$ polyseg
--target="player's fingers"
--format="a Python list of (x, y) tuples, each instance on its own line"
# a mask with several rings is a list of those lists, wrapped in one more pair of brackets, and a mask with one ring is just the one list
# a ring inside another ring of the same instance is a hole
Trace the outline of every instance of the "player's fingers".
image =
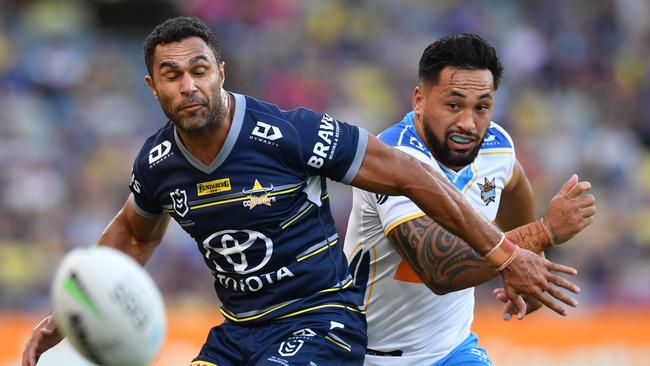
[(26, 343), (24, 352), (23, 353), (22, 363), (21, 366), (35, 366), (36, 362), (35, 355), (35, 348), (33, 345), (32, 339), (31, 339)]
[(545, 264), (546, 264), (546, 268), (550, 271), (557, 272), (559, 272), (571, 275), (577, 275), (577, 271), (575, 268), (568, 266), (552, 262), (547, 260)]
[(503, 315), (503, 319), (507, 321), (511, 319), (512, 316), (516, 311), (515, 305), (510, 301), (508, 301), (504, 306)]
[(568, 296), (562, 292), (557, 288), (553, 286), (549, 286), (549, 288), (545, 291), (555, 298), (570, 306), (575, 307), (578, 305), (577, 300), (574, 299)]
[(579, 197), (579, 202), (580, 200), (578, 207), (582, 208), (589, 207), (595, 205), (596, 201), (595, 197), (593, 194), (590, 194)]
[(567, 194), (578, 182), (578, 176), (575, 174), (573, 174), (562, 186), (559, 191), (560, 194)]
[(561, 277), (555, 275), (551, 275), (548, 277), (548, 281), (553, 284), (559, 287), (561, 287), (576, 294), (580, 293), (580, 291), (581, 291), (579, 287), (573, 283)]
[(562, 316), (566, 316), (567, 313), (565, 309), (543, 293), (543, 292), (539, 291), (539, 292), (529, 294), (539, 301), (545, 306)]
[(517, 318), (520, 320), (524, 318), (526, 314), (526, 308), (527, 306), (525, 302), (521, 296), (518, 296), (514, 304), (517, 310)]
[(582, 193), (591, 189), (591, 183), (587, 181), (583, 181), (576, 184), (571, 188), (567, 194), (568, 198), (576, 198)]
[(497, 300), (504, 303), (508, 302), (508, 299), (504, 289), (502, 288), (497, 288), (493, 290), (493, 294)]
[(590, 207), (582, 208), (581, 210), (582, 216), (583, 218), (587, 218), (593, 216), (597, 211), (597, 210), (596, 206), (588, 206)]

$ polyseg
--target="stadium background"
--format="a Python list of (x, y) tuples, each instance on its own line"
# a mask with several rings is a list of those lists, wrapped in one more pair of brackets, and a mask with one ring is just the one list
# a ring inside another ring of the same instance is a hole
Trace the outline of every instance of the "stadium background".
[[(221, 38), (226, 66), (226, 88), (290, 107), (306, 106), (361, 125), (376, 134), (408, 112), (419, 58), (424, 47), (440, 36), (466, 31), (479, 33), (494, 45), (505, 66), (505, 77), (498, 91), (494, 118), (512, 133), (518, 155), (534, 187), (539, 215), (562, 182), (574, 172), (593, 183), (599, 209), (595, 223), (566, 246), (549, 251), (551, 259), (579, 268), (580, 304), (565, 320), (544, 309), (523, 322), (503, 322), (489, 291), (499, 282), (479, 288), (476, 329), (497, 365), (650, 365), (650, 87), (650, 4), (646, 0), (548, 1), (441, 1), (407, 0), (306, 1), (294, 0), (242, 1), (0, 0), (0, 340), (0, 366), (16, 365), (29, 329), (50, 309), (48, 285), (61, 256), (74, 247), (91, 245), (126, 198), (131, 162), (143, 142), (165, 119), (143, 82), (142, 39), (164, 17), (194, 14), (208, 23)], [(210, 277), (191, 239), (174, 224), (147, 268), (165, 295), (172, 325), (158, 365), (183, 365), (196, 354), (210, 326), (219, 321)], [(350, 190), (337, 184), (330, 189), (340, 234), (344, 233), (350, 202)], [(64, 345), (44, 357), (42, 365), (85, 365)]]

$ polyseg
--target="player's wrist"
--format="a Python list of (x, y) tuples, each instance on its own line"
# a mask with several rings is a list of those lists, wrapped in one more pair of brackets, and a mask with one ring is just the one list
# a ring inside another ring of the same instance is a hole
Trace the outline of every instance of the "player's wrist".
[(557, 236), (552, 229), (549, 222), (542, 217), (539, 221), (541, 225), (542, 228), (547, 236), (549, 240), (550, 246), (554, 246), (560, 244), (560, 243)]
[(506, 237), (511, 241), (520, 247), (524, 248), (539, 254), (556, 244), (554, 239), (555, 237), (552, 233), (549, 228), (545, 226), (545, 221), (541, 219), (528, 224), (520, 226), (506, 233)]
[(518, 253), (519, 247), (513, 243), (507, 238), (506, 234), (502, 234), (500, 241), (489, 251), (485, 254), (484, 258), (490, 263), (495, 266), (498, 271), (504, 270), (516, 257)]

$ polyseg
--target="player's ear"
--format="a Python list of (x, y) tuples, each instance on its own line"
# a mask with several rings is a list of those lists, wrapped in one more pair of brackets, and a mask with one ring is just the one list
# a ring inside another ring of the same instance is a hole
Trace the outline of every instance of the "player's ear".
[(156, 90), (155, 90), (152, 77), (149, 75), (145, 75), (144, 79), (147, 85), (152, 93), (154, 97), (154, 98), (158, 99), (158, 96)]
[(423, 91), (421, 85), (417, 85), (414, 90), (412, 98), (412, 109), (415, 113), (416, 114), (420, 114), (421, 112), (424, 101)]
[(223, 83), (225, 82), (225, 63), (226, 62), (223, 61), (219, 62), (219, 72), (221, 83), (221, 87), (223, 87)]

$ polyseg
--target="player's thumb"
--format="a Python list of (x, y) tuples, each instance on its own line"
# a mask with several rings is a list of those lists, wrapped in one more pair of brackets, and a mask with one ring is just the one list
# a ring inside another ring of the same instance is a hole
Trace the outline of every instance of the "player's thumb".
[(577, 175), (575, 174), (574, 174), (564, 183), (559, 192), (561, 194), (566, 194), (578, 183), (579, 179)]

